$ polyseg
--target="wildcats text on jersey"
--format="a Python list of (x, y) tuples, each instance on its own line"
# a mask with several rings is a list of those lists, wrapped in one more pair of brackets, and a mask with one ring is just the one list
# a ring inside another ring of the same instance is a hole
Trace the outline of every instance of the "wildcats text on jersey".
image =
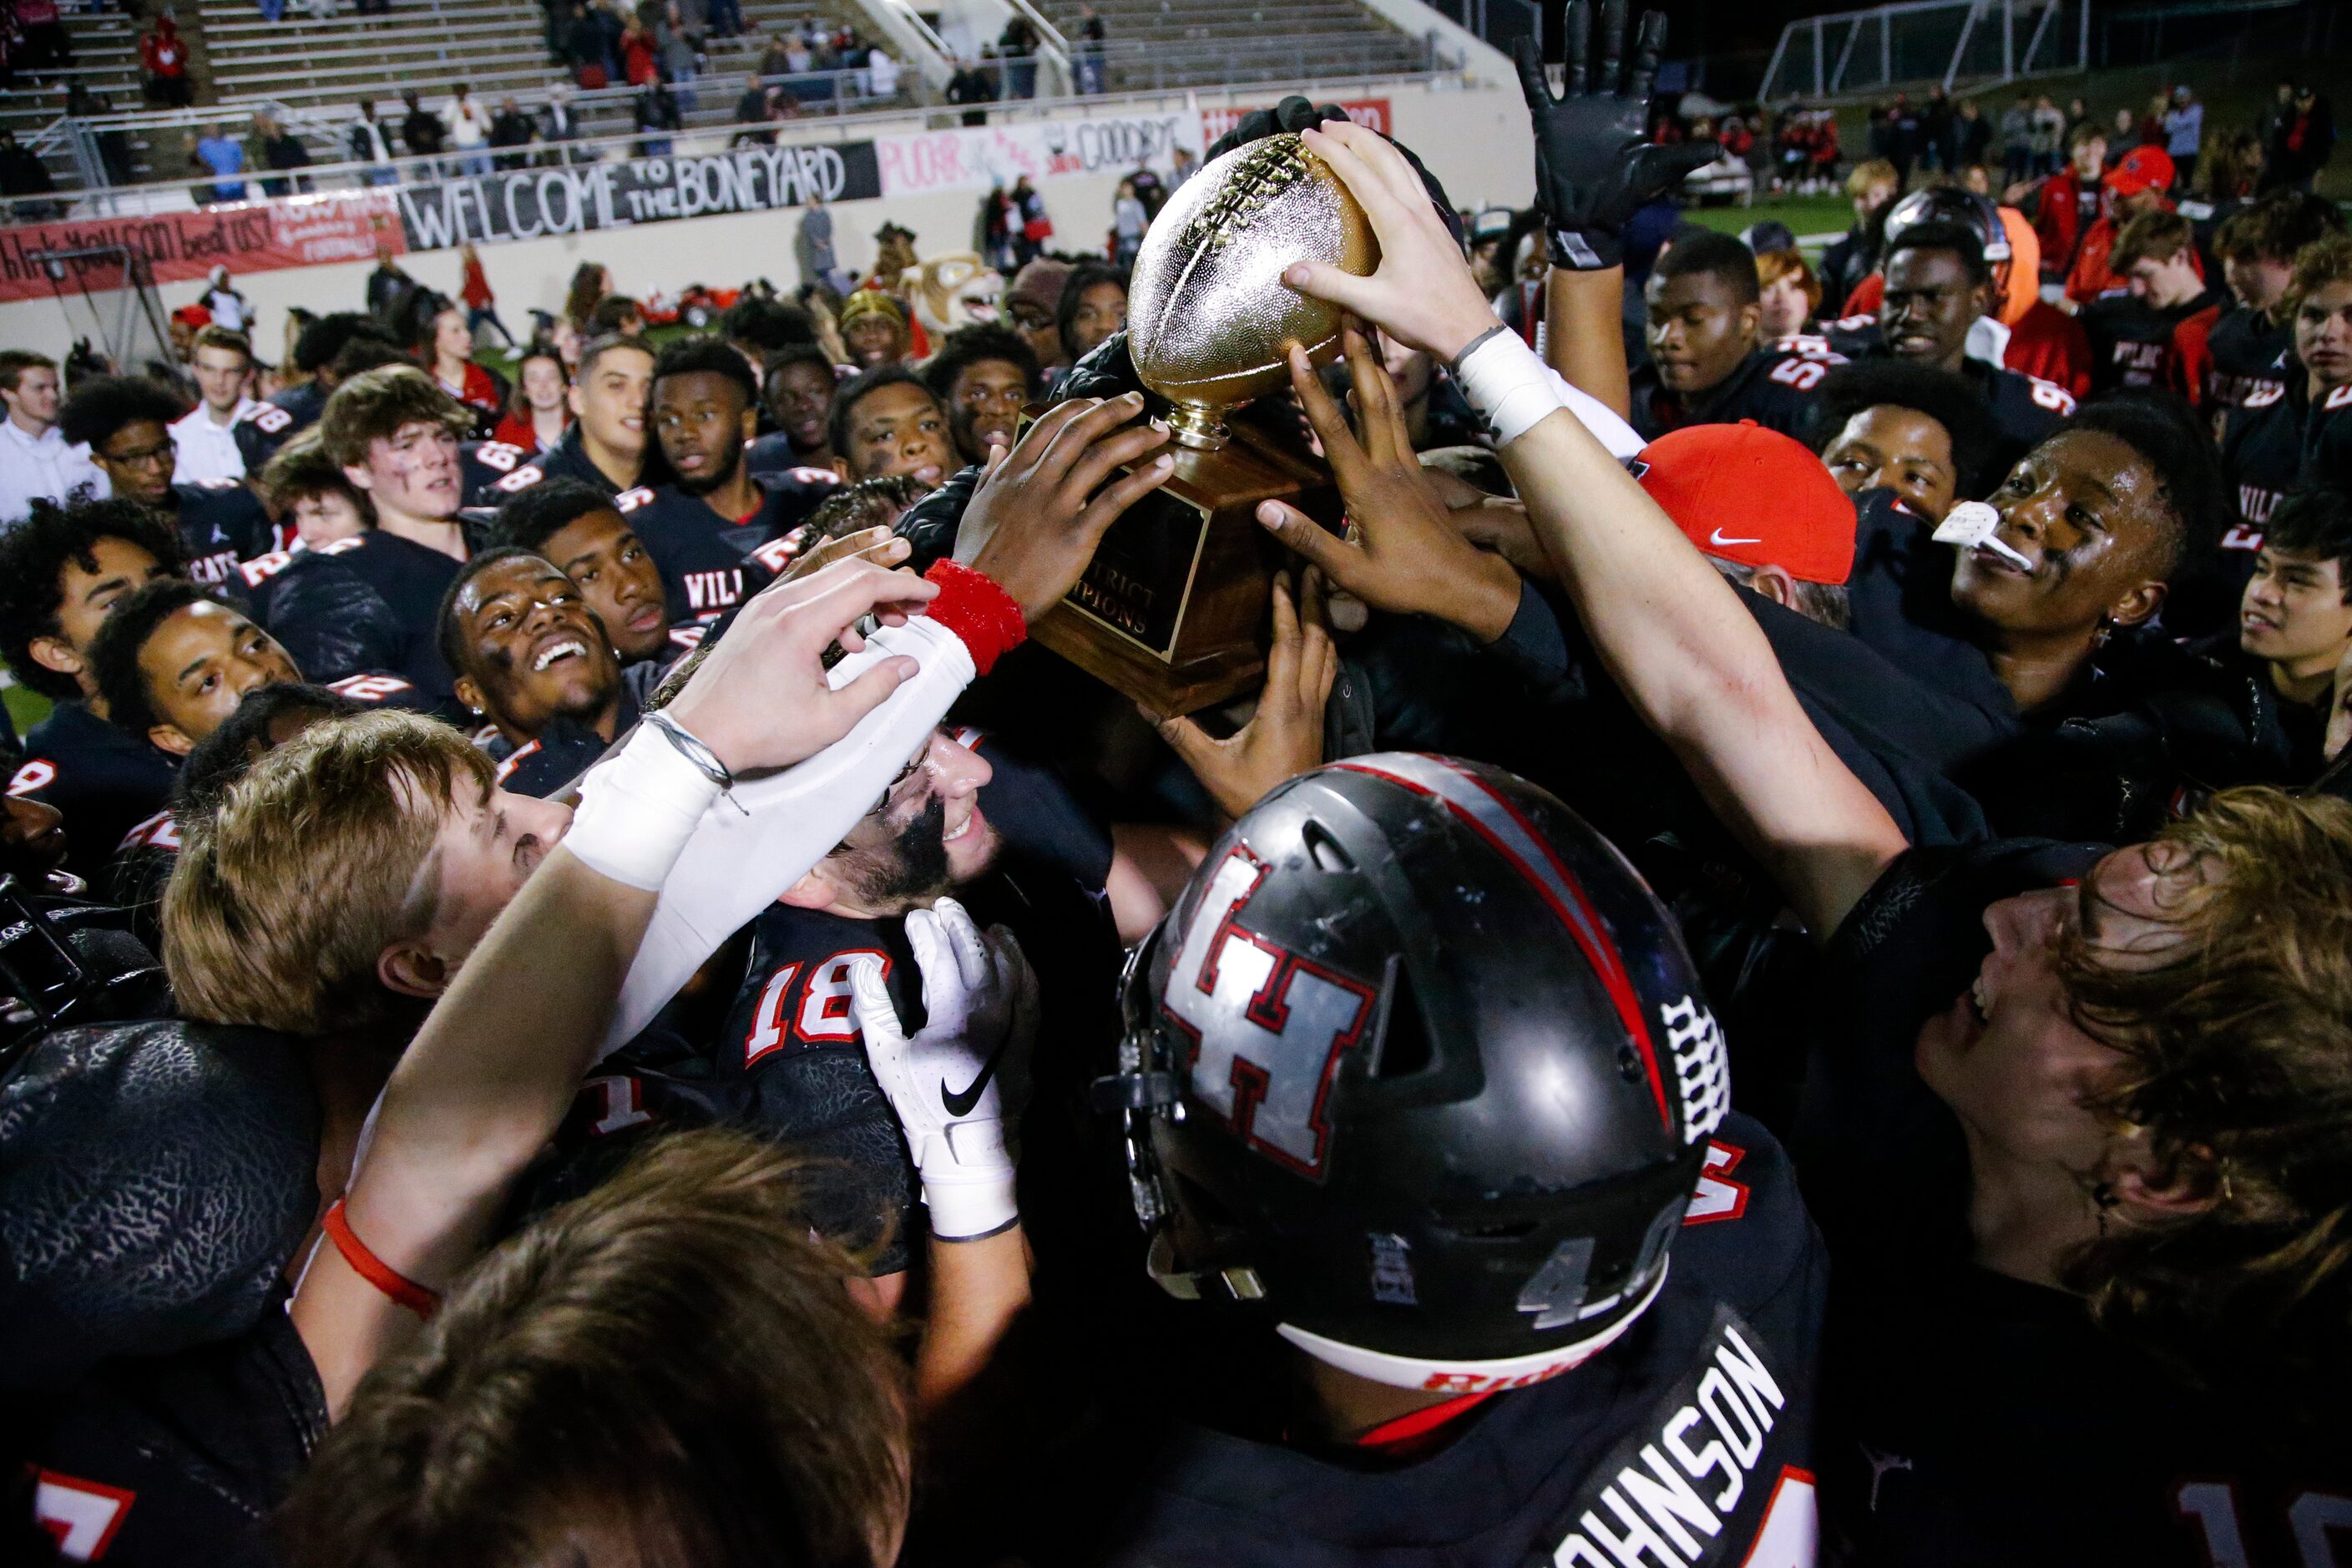
[[(1817, 1531), (1813, 1479), (1773, 1437), (1787, 1397), (1759, 1348), (1765, 1342), (1727, 1306), (1719, 1306), (1706, 1341), (1693, 1366), (1591, 1472), (1564, 1512), (1562, 1531), (1550, 1559), (1559, 1568), (1687, 1568), (1727, 1563), (1748, 1568), (1789, 1568), (1813, 1563)], [(1735, 1520), (1758, 1518), (1752, 1534), (1730, 1529)]]

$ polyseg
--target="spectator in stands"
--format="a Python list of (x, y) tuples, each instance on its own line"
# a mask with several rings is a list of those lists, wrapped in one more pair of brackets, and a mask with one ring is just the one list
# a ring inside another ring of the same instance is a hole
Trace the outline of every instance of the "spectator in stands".
[(211, 200), (217, 202), (236, 202), (246, 199), (247, 188), (245, 181), (232, 177), (243, 172), (246, 163), (245, 149), (239, 142), (226, 135), (222, 125), (210, 125), (194, 144), (194, 158), (204, 167), (210, 170), (215, 177), (211, 188)]
[[(745, 77), (745, 89), (736, 104), (732, 121), (739, 126), (767, 126), (770, 122), (769, 90), (757, 70)], [(776, 132), (772, 129), (761, 130), (739, 130), (730, 140), (730, 144), (773, 145)]]
[(480, 150), (489, 142), (489, 119), (471, 99), (467, 86), (461, 83), (453, 88), (453, 95), (443, 115), (449, 129), (449, 144), (458, 153), (461, 170), (468, 176), (487, 175), (492, 170), (491, 159)]
[(410, 89), (403, 90), (402, 97), (407, 111), (401, 127), (402, 139), (408, 152), (422, 160), (412, 172), (413, 179), (422, 182), (438, 178), (441, 173), (436, 161), (446, 141), (446, 128), (438, 116), (422, 106), (417, 89)]
[(509, 171), (525, 167), (529, 162), (528, 154), (520, 151), (529, 147), (537, 136), (536, 123), (532, 117), (521, 110), (517, 100), (510, 95), (504, 99), (490, 121), (488, 144), (501, 151), (492, 160), (497, 170)]
[(633, 125), (641, 134), (632, 144), (632, 157), (668, 157), (674, 144), (668, 135), (659, 133), (679, 131), (683, 122), (677, 102), (667, 84), (656, 79), (638, 87), (631, 101)]
[(2038, 175), (2054, 173), (2068, 134), (2067, 118), (2045, 93), (2037, 98), (2032, 116), (2035, 172)]
[(243, 479), (247, 468), (234, 436), (234, 426), (259, 405), (247, 394), (254, 365), (250, 339), (243, 332), (214, 323), (200, 330), (193, 340), (188, 365), (201, 395), (195, 407), (167, 428), (176, 450), (173, 479), (175, 485)]
[(582, 87), (593, 89), (606, 86), (603, 34), (585, 0), (574, 0), (561, 28), (560, 58)]
[(2036, 174), (2033, 143), (2033, 106), (2032, 94), (2021, 93), (2013, 103), (2001, 116), (1999, 130), (2002, 147), (2004, 179), (2008, 184), (2018, 184), (2030, 179)]
[[(311, 161), (308, 150), (299, 137), (265, 110), (253, 116), (253, 137), (261, 164), (272, 170), (286, 171), (307, 167)], [(281, 179), (266, 179), (261, 183), (265, 195), (280, 198), (312, 187), (307, 176), (291, 181)]]
[(58, 66), (70, 64), (72, 58), (69, 38), (60, 18), (58, 0), (13, 0), (13, 17), (17, 34), (17, 44), (12, 63), (37, 74)]
[[(132, 183), (128, 132), (121, 130), (108, 130), (95, 132), (100, 158), (109, 184), (119, 186)], [(109, 98), (78, 79), (67, 84), (64, 111), (68, 118), (92, 119), (112, 114), (114, 110)]]
[(898, 97), (900, 64), (885, 49), (877, 44), (866, 53), (863, 86), (869, 98), (885, 102), (893, 101)]
[(944, 96), (949, 103), (961, 107), (961, 123), (968, 127), (985, 124), (987, 116), (984, 106), (997, 96), (992, 74), (969, 58), (959, 56), (956, 64), (957, 68), (944, 89)]
[(362, 173), (362, 181), (371, 185), (397, 184), (398, 174), (392, 166), (390, 133), (385, 124), (376, 117), (374, 100), (362, 98), (358, 104), (358, 113), (350, 129), (347, 137), (351, 160), (368, 165)]
[(657, 79), (659, 72), (654, 36), (638, 16), (631, 16), (625, 20), (619, 47), (624, 79), (632, 87), (642, 89)]
[(57, 427), (61, 385), (55, 361), (26, 350), (0, 350), (0, 405), (5, 405), (6, 417), (0, 422), (0, 530), (26, 519), (36, 498), (64, 503), (78, 490), (106, 491), (106, 482), (83, 445), (68, 445)]
[(558, 85), (551, 92), (548, 102), (541, 108), (539, 130), (541, 139), (554, 150), (541, 155), (541, 162), (568, 163), (577, 161), (593, 161), (593, 154), (578, 154), (567, 144), (578, 141), (581, 135), (579, 121), (571, 106), (567, 89)]
[(1003, 95), (1008, 100), (1034, 97), (1036, 68), (1034, 58), (1037, 44), (1035, 31), (1024, 17), (1016, 13), (1010, 17), (997, 42), (997, 51), (1004, 65), (1005, 84)]
[(2176, 168), (2177, 190), (2186, 192), (2194, 183), (2203, 134), (2204, 107), (2185, 83), (2173, 89), (2172, 102), (2163, 114), (2161, 123), (2165, 135), (2165, 147)]
[(1077, 90), (1082, 95), (1099, 95), (1107, 90), (1106, 63), (1107, 29), (1103, 19), (1090, 4), (1079, 6), (1081, 21), (1078, 30), (1079, 45), (1077, 52)]
[(738, 0), (708, 0), (709, 30), (711, 37), (721, 38), (732, 38), (743, 31), (743, 19)]
[(55, 183), (40, 155), (19, 144), (12, 129), (0, 128), (0, 195), (11, 199), (8, 204), (9, 221), (29, 223), (46, 222), (64, 212), (64, 204), (42, 199), (55, 192)]
[(688, 31), (677, 0), (669, 0), (656, 27), (656, 50), (662, 75), (671, 86), (680, 110), (690, 117), (697, 110), (696, 97), (689, 84), (696, 79), (699, 65), (699, 38)]
[(174, 19), (168, 11), (157, 17), (139, 41), (143, 89), (150, 101), (173, 109), (187, 109), (193, 101), (194, 84), (187, 75), (187, 47), (179, 35)]

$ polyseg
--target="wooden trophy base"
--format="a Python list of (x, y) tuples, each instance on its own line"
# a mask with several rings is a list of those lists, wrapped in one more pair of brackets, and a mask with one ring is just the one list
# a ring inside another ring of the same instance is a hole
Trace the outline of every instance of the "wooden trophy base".
[(1031, 629), (1034, 638), (1162, 719), (1192, 713), (1261, 685), (1270, 633), (1269, 595), (1272, 578), (1288, 554), (1255, 516), (1260, 500), (1282, 500), (1337, 532), (1341, 505), (1329, 472), (1299, 440), (1238, 419), (1224, 447), (1209, 449), (1171, 442), (1176, 468), (1166, 483), (1112, 523), (1087, 570), (1063, 603)]

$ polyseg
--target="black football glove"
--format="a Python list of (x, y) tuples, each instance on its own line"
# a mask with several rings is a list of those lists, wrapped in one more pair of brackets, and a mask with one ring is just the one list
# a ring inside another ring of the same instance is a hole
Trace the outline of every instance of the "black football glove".
[(1551, 265), (1572, 270), (1593, 270), (1622, 265), (1622, 228), (1634, 212), (1720, 154), (1713, 139), (1659, 146), (1646, 141), (1646, 106), (1668, 26), (1663, 12), (1644, 12), (1630, 71), (1622, 73), (1628, 12), (1627, 0), (1604, 0), (1598, 31), (1601, 55), (1597, 73), (1587, 72), (1592, 40), (1590, 0), (1571, 0), (1565, 12), (1566, 91), (1557, 98), (1551, 93), (1535, 40), (1521, 37), (1513, 47), (1536, 140), (1538, 196), (1546, 218)]
[(1300, 132), (1330, 121), (1344, 121), (1349, 117), (1337, 103), (1312, 104), (1301, 95), (1286, 96), (1273, 110), (1255, 110), (1245, 115), (1207, 149), (1203, 162), (1210, 161), (1234, 149), (1278, 133)]

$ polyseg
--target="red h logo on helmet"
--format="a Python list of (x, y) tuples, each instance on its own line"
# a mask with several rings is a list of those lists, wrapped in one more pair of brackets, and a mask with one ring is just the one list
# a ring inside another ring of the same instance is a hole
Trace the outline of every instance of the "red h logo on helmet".
[(1303, 1174), (1322, 1178), (1328, 1131), (1323, 1110), (1342, 1052), (1360, 1041), (1375, 1003), (1374, 989), (1305, 960), (1236, 923), (1266, 872), (1266, 867), (1238, 844), (1216, 869), (1194, 910), (1165, 988), (1164, 1012), (1191, 1040), (1192, 1097), (1217, 1113), (1248, 1145)]

